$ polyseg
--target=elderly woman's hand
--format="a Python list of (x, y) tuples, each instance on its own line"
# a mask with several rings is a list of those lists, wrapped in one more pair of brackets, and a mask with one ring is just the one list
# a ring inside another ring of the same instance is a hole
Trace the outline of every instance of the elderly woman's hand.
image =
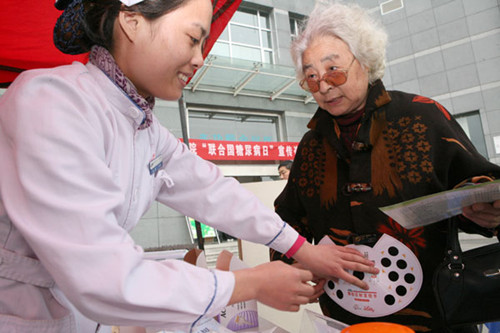
[(360, 280), (353, 275), (348, 273), (347, 270), (362, 272), (373, 274), (378, 274), (379, 270), (374, 267), (374, 263), (366, 258), (358, 251), (352, 248), (334, 245), (335, 244), (321, 245), (315, 245), (305, 242), (293, 257), (307, 269), (311, 271), (316, 277), (332, 280), (341, 279), (358, 287), (367, 290), (368, 286), (366, 282)]
[(467, 207), (464, 207), (462, 211), (463, 216), (467, 218), (477, 224), (485, 228), (492, 229), (497, 228), (500, 224), (500, 199), (491, 203), (477, 203)]

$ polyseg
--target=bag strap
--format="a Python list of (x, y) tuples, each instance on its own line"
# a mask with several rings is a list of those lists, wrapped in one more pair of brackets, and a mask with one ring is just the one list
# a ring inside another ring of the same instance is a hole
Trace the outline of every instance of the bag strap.
[(458, 233), (458, 226), (455, 220), (450, 218), (447, 223), (448, 223), (447, 244), (447, 255), (449, 263), (448, 268), (454, 272), (458, 273), (463, 270), (462, 252), (459, 240)]

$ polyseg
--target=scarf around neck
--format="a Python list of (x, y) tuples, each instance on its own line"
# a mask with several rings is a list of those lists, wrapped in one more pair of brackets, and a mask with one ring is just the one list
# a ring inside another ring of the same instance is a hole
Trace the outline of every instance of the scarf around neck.
[(152, 96), (145, 98), (138, 93), (136, 88), (132, 82), (126, 77), (116, 63), (112, 55), (104, 47), (100, 46), (94, 45), (91, 50), (89, 57), (90, 62), (106, 74), (112, 82), (114, 82), (145, 114), (144, 120), (138, 128), (140, 130), (148, 128), (152, 122), (152, 112), (155, 102), (155, 98)]

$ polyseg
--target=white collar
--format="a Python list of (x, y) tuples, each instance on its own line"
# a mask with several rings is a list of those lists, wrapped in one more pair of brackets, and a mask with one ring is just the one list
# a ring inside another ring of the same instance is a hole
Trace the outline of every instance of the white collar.
[(119, 0), (123, 3), (128, 6), (131, 6), (141, 2), (145, 0)]

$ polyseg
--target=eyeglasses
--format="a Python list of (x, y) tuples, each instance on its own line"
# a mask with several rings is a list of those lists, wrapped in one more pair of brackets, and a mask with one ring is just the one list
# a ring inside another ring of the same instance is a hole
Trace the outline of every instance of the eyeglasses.
[(325, 81), (328, 85), (335, 86), (340, 86), (344, 84), (347, 80), (348, 76), (348, 72), (350, 69), (356, 58), (354, 57), (347, 69), (337, 69), (326, 72), (321, 79), (311, 78), (305, 78), (299, 83), (302, 88), (307, 91), (313, 93), (317, 93), (320, 89), (320, 82)]

